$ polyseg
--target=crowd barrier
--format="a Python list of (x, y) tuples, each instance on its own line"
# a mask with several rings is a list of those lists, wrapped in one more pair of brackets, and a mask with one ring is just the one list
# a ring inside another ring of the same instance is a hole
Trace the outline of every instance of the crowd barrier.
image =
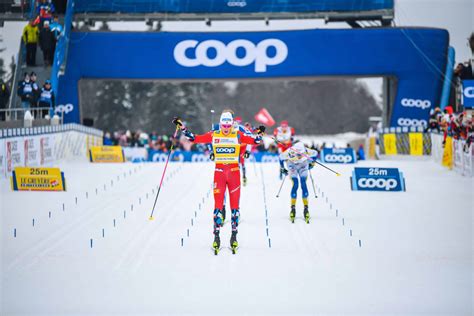
[(406, 128), (385, 128), (382, 133), (379, 134), (378, 138), (380, 154), (391, 155), (413, 155), (417, 156), (426, 155), (431, 155), (431, 146), (432, 148), (430, 133), (423, 133), (423, 127), (414, 127), (410, 128), (404, 127)]
[(466, 140), (457, 140), (450, 137), (446, 137), (446, 142), (443, 146), (443, 135), (434, 133), (431, 134), (432, 144), (432, 157), (434, 161), (465, 176), (472, 177), (474, 174), (473, 169), (474, 151), (474, 147), (472, 143), (469, 147), (466, 147)]
[(57, 163), (64, 160), (81, 159), (87, 159), (90, 146), (98, 145), (102, 145), (102, 131), (76, 124), (67, 124), (58, 126), (46, 126), (27, 128), (0, 129), (0, 177), (5, 177), (9, 176), (15, 167), (48, 167), (57, 165)]
[[(165, 162), (168, 157), (168, 152), (158, 151), (152, 149), (140, 148), (134, 147), (136, 148), (123, 147), (124, 154), (127, 161), (138, 162), (148, 161), (149, 162)], [(209, 153), (194, 151), (184, 151), (176, 150), (171, 153), (170, 162), (207, 162), (211, 161), (209, 158)], [(279, 162), (278, 154), (274, 153), (260, 152), (252, 153), (247, 162), (261, 162), (265, 163), (270, 162)]]

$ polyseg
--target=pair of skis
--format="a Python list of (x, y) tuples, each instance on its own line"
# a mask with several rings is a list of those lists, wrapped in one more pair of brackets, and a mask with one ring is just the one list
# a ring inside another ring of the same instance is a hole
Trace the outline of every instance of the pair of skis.
[[(304, 220), (306, 223), (307, 224), (311, 223), (310, 222), (310, 216), (308, 215), (309, 216), (305, 216)], [(290, 219), (291, 223), (295, 223), (295, 220), (296, 216), (291, 216), (290, 214)]]
[(238, 246), (234, 247), (235, 246), (229, 247), (218, 247), (214, 246), (212, 249), (214, 253), (214, 255), (218, 255), (221, 249), (225, 248), (229, 249), (232, 253), (233, 254), (235, 255), (236, 254), (239, 247)]

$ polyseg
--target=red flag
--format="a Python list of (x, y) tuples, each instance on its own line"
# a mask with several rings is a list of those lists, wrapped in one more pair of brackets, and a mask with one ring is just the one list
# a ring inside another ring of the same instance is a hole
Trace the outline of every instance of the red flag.
[(261, 123), (270, 127), (274, 125), (275, 125), (275, 121), (268, 111), (264, 108), (263, 108), (254, 116), (255, 120)]

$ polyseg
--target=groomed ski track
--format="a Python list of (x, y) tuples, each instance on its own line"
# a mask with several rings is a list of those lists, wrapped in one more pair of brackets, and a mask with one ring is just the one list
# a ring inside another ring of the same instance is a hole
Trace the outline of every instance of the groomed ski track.
[(306, 225), (302, 217), (302, 203), (299, 195), (295, 225), (288, 220), (290, 182), (288, 178), (278, 199), (276, 195), (280, 184), (277, 164), (247, 164), (248, 183), (241, 191), (241, 220), (238, 237), (240, 247), (236, 256), (228, 249), (230, 236), (230, 210), (227, 206), (227, 222), (221, 232), (222, 249), (217, 257), (212, 253), (212, 191), (213, 163), (170, 163), (152, 221), (148, 221), (164, 163), (124, 164), (92, 164), (84, 162), (69, 162), (61, 165), (67, 180), (67, 193), (12, 192), (6, 179), (1, 179), (1, 298), (0, 315), (216, 314), (288, 314), (389, 314), (472, 315), (473, 253), (473, 181), (441, 167), (426, 158), (395, 158), (378, 161), (360, 162), (358, 166), (398, 167), (405, 174), (407, 191), (398, 193), (382, 192), (354, 192), (350, 190), (349, 178), (354, 165), (329, 165), (343, 174), (340, 178), (318, 166), (312, 171), (318, 196), (316, 200), (309, 179), (311, 223)]

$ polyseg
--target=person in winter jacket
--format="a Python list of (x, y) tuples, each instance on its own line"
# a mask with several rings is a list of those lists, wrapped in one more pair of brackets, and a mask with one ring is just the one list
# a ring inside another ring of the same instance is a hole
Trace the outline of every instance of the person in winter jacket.
[(55, 104), (55, 97), (54, 92), (52, 88), (50, 80), (46, 80), (40, 92), (38, 103), (38, 107), (41, 108), (50, 108), (47, 110), (45, 109), (41, 111), (41, 117), (45, 117), (44, 116), (49, 113), (51, 117), (54, 112)]
[(38, 42), (39, 36), (39, 30), (34, 20), (31, 20), (28, 25), (26, 25), (23, 31), (22, 39), (26, 47), (26, 62), (27, 66), (36, 66), (36, 50)]
[(39, 39), (40, 46), (43, 52), (45, 66), (49, 66), (52, 65), (53, 61), (54, 52), (56, 41), (56, 39), (53, 32), (51, 31), (50, 26), (48, 21), (44, 21), (44, 26), (40, 32)]

